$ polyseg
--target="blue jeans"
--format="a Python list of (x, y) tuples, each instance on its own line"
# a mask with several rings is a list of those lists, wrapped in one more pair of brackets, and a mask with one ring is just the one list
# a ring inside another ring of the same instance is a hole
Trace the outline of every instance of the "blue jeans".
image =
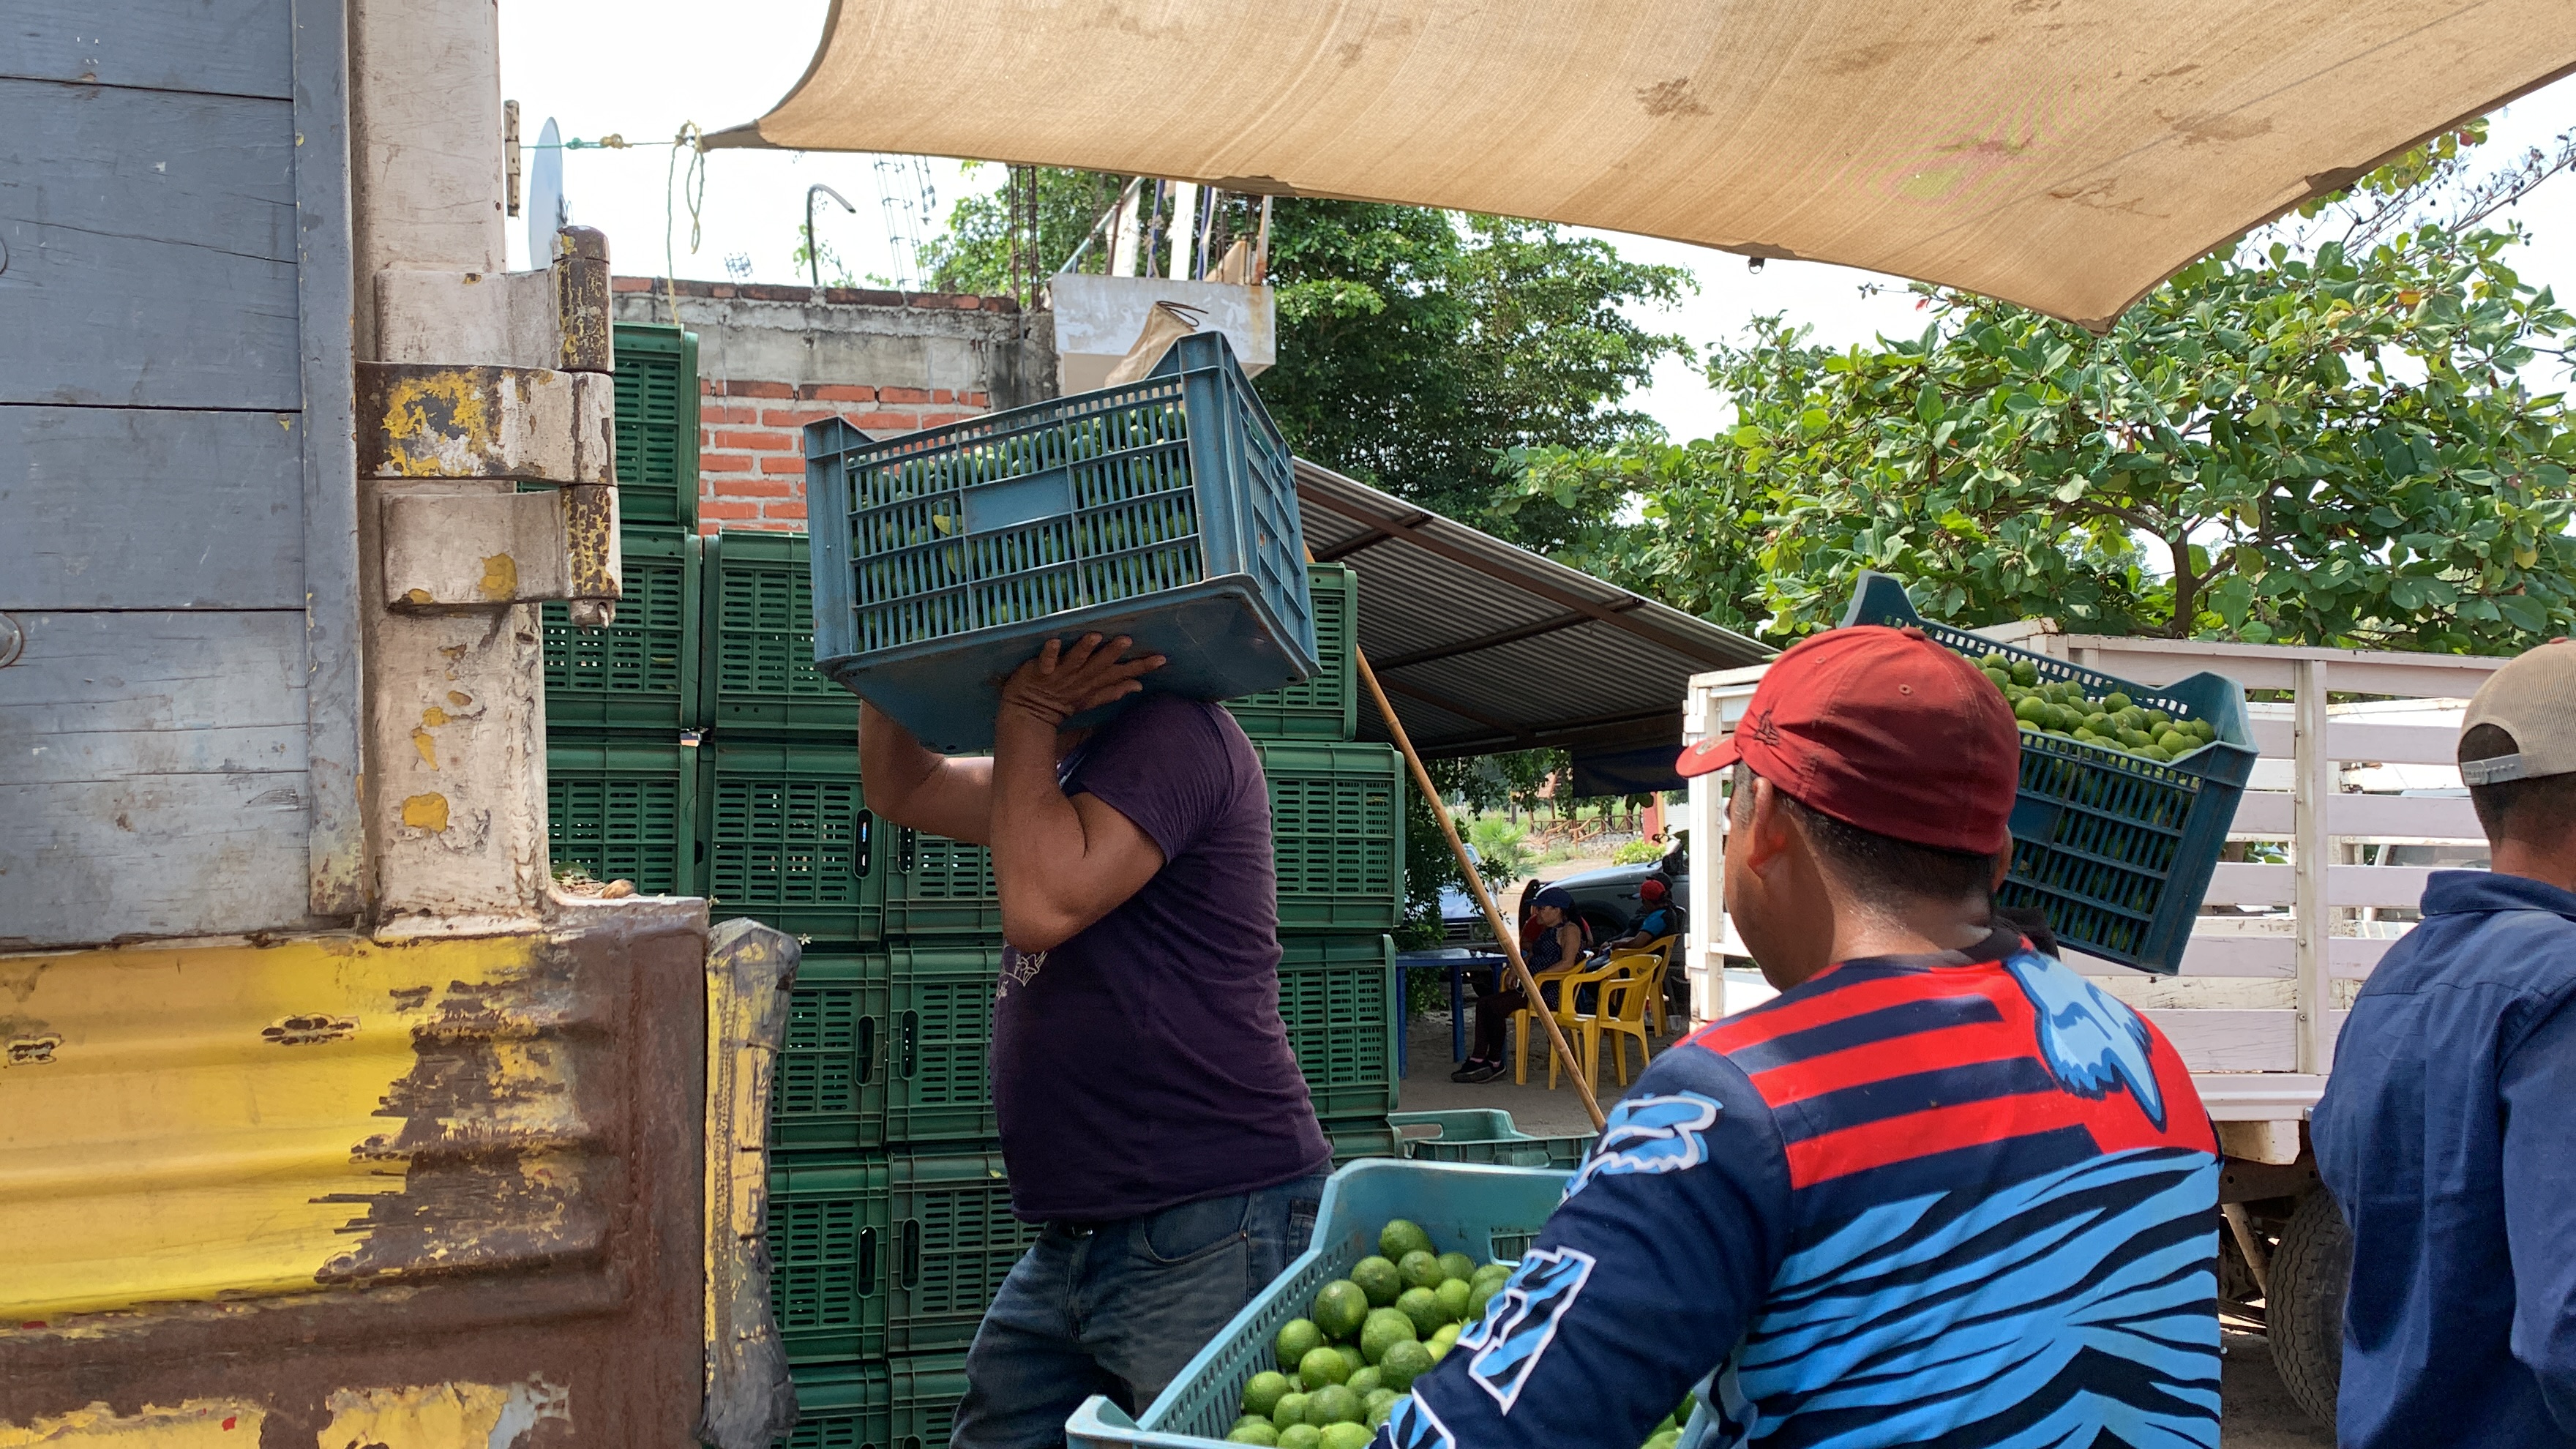
[(1131, 1414), (1148, 1405), (1251, 1299), (1307, 1247), (1326, 1177), (1314, 1176), (1254, 1192), (1188, 1203), (1145, 1217), (1095, 1226), (1048, 1225), (1011, 1271), (979, 1327), (967, 1358), (968, 1391), (955, 1420), (949, 1449), (1062, 1449), (1066, 1420), (1091, 1394), (1105, 1395)]

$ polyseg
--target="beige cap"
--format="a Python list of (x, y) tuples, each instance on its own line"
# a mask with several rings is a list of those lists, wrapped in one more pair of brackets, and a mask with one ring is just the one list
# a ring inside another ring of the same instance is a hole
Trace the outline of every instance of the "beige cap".
[(2473, 787), (2576, 772), (2576, 641), (2558, 639), (2534, 648), (2497, 670), (2471, 700), (2463, 718), (2462, 733), (2482, 724), (2493, 724), (2512, 736), (2519, 752), (2484, 760), (2461, 762), (2463, 780)]

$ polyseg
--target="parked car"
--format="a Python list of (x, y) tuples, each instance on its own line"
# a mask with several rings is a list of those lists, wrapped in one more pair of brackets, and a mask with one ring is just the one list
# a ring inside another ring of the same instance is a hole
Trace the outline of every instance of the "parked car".
[[(1622, 935), (1639, 909), (1639, 884), (1649, 876), (1659, 874), (1668, 880), (1675, 903), (1687, 900), (1689, 860), (1687, 832), (1676, 832), (1673, 845), (1659, 861), (1606, 867), (1572, 874), (1553, 882), (1575, 896), (1576, 909), (1596, 942)], [(1460, 945), (1492, 941), (1492, 933), (1472, 896), (1460, 888), (1444, 888), (1439, 899), (1446, 943)], [(1517, 908), (1517, 896), (1497, 903), (1509, 913)]]

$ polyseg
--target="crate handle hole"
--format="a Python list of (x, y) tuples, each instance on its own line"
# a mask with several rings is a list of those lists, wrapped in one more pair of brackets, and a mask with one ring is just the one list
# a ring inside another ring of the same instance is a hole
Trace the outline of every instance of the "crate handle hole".
[(919, 1286), (922, 1230), (918, 1220), (906, 1219), (902, 1226), (901, 1265), (901, 1286), (909, 1290)]
[(871, 1016), (859, 1018), (857, 1025), (856, 1076), (858, 1084), (864, 1086), (872, 1083), (876, 1061), (876, 1019)]

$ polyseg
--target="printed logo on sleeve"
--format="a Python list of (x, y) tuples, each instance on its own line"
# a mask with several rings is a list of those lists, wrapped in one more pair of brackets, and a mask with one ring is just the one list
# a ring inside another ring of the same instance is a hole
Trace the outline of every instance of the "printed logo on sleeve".
[(1525, 1256), (1485, 1318), (1459, 1335), (1455, 1347), (1472, 1352), (1468, 1376), (1508, 1414), (1586, 1283), (1598, 1260), (1573, 1248), (1534, 1251)]
[(1380, 1433), (1372, 1443), (1372, 1449), (1446, 1449), (1455, 1449), (1455, 1438), (1430, 1407), (1417, 1396), (1410, 1394), (1398, 1399)]
[(1566, 1197), (1580, 1191), (1597, 1176), (1640, 1173), (1653, 1174), (1682, 1171), (1708, 1160), (1704, 1132), (1715, 1123), (1722, 1109), (1718, 1101), (1697, 1093), (1681, 1093), (1624, 1100), (1615, 1106), (1592, 1152), (1569, 1185)]

